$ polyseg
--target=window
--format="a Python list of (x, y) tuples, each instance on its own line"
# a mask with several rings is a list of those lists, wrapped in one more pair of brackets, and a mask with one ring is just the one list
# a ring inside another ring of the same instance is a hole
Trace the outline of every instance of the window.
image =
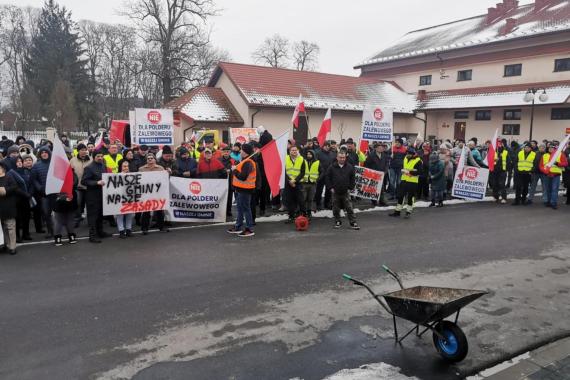
[(552, 109), (551, 118), (553, 120), (570, 120), (570, 108), (554, 108)]
[(482, 121), (491, 120), (491, 111), (489, 110), (478, 110), (480, 111), (476, 111), (475, 120)]
[(511, 65), (506, 65), (504, 68), (504, 77), (521, 76), (522, 74), (522, 64), (515, 64)]
[(562, 59), (556, 59), (555, 62), (555, 67), (554, 72), (570, 71), (570, 58), (566, 58)]
[(468, 119), (469, 117), (469, 111), (456, 111), (454, 117), (456, 119)]
[(504, 135), (520, 135), (520, 124), (503, 124), (503, 128), (502, 133)]
[(457, 81), (468, 81), (472, 80), (472, 70), (461, 70), (463, 71), (458, 71), (458, 76)]
[(432, 79), (432, 75), (426, 75), (424, 76), (420, 76), (420, 86), (424, 86), (431, 85)]
[(504, 120), (521, 120), (521, 109), (507, 109), (505, 110), (504, 111)]

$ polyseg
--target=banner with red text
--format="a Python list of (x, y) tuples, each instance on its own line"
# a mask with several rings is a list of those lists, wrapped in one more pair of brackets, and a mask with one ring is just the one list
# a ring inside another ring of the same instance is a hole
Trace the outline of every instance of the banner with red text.
[(259, 136), (258, 132), (256, 128), (230, 128), (230, 141), (232, 145), (237, 142), (241, 144), (248, 143), (252, 141), (259, 141)]
[(150, 172), (120, 173), (115, 174), (111, 173), (104, 173), (102, 177), (105, 184), (103, 186), (103, 215), (115, 215), (164, 210), (168, 208), (169, 192), (169, 177), (168, 172), (164, 171)]
[(228, 191), (228, 179), (189, 179), (185, 178), (171, 177), (170, 182), (169, 220), (175, 222), (226, 222), (226, 210)]
[(379, 201), (382, 190), (382, 187), (384, 180), (385, 173), (362, 167), (355, 167), (355, 174), (356, 184), (355, 188), (351, 193), (351, 195), (359, 198)]

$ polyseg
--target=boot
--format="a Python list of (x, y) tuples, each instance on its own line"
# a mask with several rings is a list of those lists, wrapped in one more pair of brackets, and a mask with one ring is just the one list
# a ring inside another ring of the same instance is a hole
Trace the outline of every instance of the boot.
[(126, 235), (125, 231), (120, 231), (119, 234), (119, 238), (122, 239), (126, 239), (127, 236)]
[(436, 206), (439, 207), (443, 207), (443, 201), (439, 201), (438, 205)]
[(127, 229), (125, 232), (126, 236), (128, 237), (132, 237), (132, 230)]
[(62, 246), (63, 244), (62, 240), (62, 236), (60, 235), (55, 235), (54, 238), (54, 243), (56, 247)]
[(389, 214), (389, 216), (394, 217), (400, 217), (401, 212), (399, 211), (394, 211), (393, 213)]
[(90, 228), (89, 235), (89, 241), (90, 243), (94, 243), (98, 244), (102, 242), (101, 241), (97, 236), (96, 230), (94, 228)]
[(102, 230), (97, 233), (98, 237), (102, 239), (111, 237), (112, 235), (108, 233), (106, 233), (106, 232)]
[(75, 244), (77, 243), (76, 234), (72, 233), (68, 235), (68, 238), (69, 244)]
[(406, 212), (404, 216), (405, 219), (409, 219), (411, 215), (411, 213), (407, 211)]
[(428, 207), (431, 207), (429, 208), (434, 207), (436, 206), (435, 201), (432, 201)]

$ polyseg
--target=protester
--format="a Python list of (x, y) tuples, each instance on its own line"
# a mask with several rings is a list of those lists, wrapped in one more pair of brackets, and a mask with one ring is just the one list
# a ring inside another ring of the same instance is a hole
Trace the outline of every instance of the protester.
[(390, 199), (395, 199), (397, 196), (399, 187), (401, 180), (401, 171), (403, 167), (403, 163), (406, 153), (407, 148), (403, 144), (403, 140), (399, 138), (395, 140), (394, 145), (392, 149), (392, 157), (389, 169), (389, 176), (390, 186), (392, 193), (392, 198)]
[(227, 174), (224, 165), (217, 159), (213, 158), (213, 154), (212, 149), (206, 148), (203, 153), (203, 154), (198, 163), (197, 177), (203, 179), (216, 179), (227, 178)]
[(302, 215), (306, 215), (305, 202), (303, 201), (302, 186), (302, 180), (304, 177), (306, 168), (305, 161), (300, 154), (297, 146), (294, 145), (290, 147), (289, 153), (286, 157), (286, 162), (285, 167), (286, 171), (285, 188), (285, 196), (287, 200), (287, 205), (289, 217), (287, 221), (289, 223), (293, 223), (297, 214), (298, 209)]
[(65, 193), (63, 192), (58, 195), (55, 201), (54, 208), (54, 242), (55, 246), (63, 246), (62, 237), (64, 229), (66, 230), (69, 244), (73, 244), (77, 243), (76, 235), (74, 230), (75, 222), (75, 216), (78, 205), (76, 201), (78, 181), (77, 175), (73, 172), (73, 188), (71, 193)]
[(198, 165), (195, 159), (190, 157), (189, 151), (187, 148), (181, 147), (178, 152), (179, 156), (176, 162), (176, 166), (177, 170), (174, 175), (178, 177), (189, 178), (197, 178), (197, 173)]
[(119, 163), (119, 172), (121, 172), (121, 166), (123, 162), (128, 162), (130, 172), (137, 172), (138, 170), (138, 166), (136, 160), (135, 161), (134, 149), (124, 149), (123, 154), (123, 158)]
[(14, 255), (17, 253), (16, 248), (16, 228), (17, 206), (17, 198), (18, 186), (12, 177), (7, 175), (9, 168), (6, 162), (3, 159), (0, 163), (0, 221), (2, 225), (3, 233), (6, 247), (10, 255)]
[[(118, 215), (115, 215), (116, 222), (118, 229), (119, 234), (119, 238), (124, 239), (132, 236), (132, 227), (133, 221), (135, 217), (135, 214), (122, 214)], [(120, 173), (130, 173), (132, 169), (128, 161), (123, 160), (120, 165)]]
[(52, 215), (54, 203), (56, 195), (54, 194), (46, 195), (46, 187), (47, 179), (51, 157), (51, 152), (50, 148), (46, 146), (41, 146), (38, 151), (39, 155), (39, 159), (34, 165), (31, 172), (31, 178), (34, 188), (34, 193), (41, 208), (43, 221), (45, 222), (48, 233), (46, 237), (48, 239), (53, 239), (53, 228)]
[(232, 215), (233, 189), (232, 183), (233, 179), (231, 168), (237, 164), (230, 155), (231, 150), (230, 146), (225, 146), (222, 150), (222, 157), (220, 161), (224, 166), (228, 180), (228, 191), (226, 213), (226, 217), (231, 217)]
[(429, 162), (429, 179), (431, 183), (431, 202), (429, 207), (443, 207), (444, 193), (446, 189), (445, 166), (444, 161), (440, 159), (439, 155), (435, 152), (431, 154)]
[(158, 159), (157, 164), (162, 167), (168, 172), (170, 176), (175, 176), (178, 171), (175, 160), (174, 159), (174, 155), (171, 147), (167, 145), (163, 147), (162, 152), (160, 159)]
[[(319, 210), (323, 208), (327, 209), (331, 209), (331, 193), (330, 189), (326, 185), (326, 174), (329, 168), (332, 164), (336, 158), (336, 153), (331, 150), (331, 145), (330, 141), (325, 141), (322, 148), (317, 154), (317, 158), (320, 163), (319, 165), (321, 170), (323, 174), (317, 182), (315, 196), (316, 209)], [(323, 201), (323, 191), (324, 193), (324, 204)]]
[(119, 148), (117, 144), (113, 143), (108, 146), (108, 153), (104, 157), (105, 164), (111, 173), (118, 173), (119, 168), (118, 167), (118, 163), (123, 159), (123, 155), (119, 152)]
[(101, 243), (101, 239), (111, 236), (103, 230), (103, 194), (102, 189), (105, 183), (102, 179), (102, 174), (107, 172), (107, 168), (104, 162), (104, 154), (100, 151), (94, 154), (93, 160), (84, 170), (83, 177), (81, 182), (86, 188), (85, 198), (86, 200), (87, 215), (89, 230), (89, 242), (94, 243)]
[(260, 135), (259, 140), (259, 144), (263, 147), (273, 140), (273, 136), (262, 126), (258, 126), (257, 129), (258, 134)]
[[(19, 164), (16, 170), (25, 183), (26, 188), (26, 192), (25, 196), (20, 196), (18, 202), (18, 212), (16, 224), (17, 226), (17, 241), (21, 242), (33, 240), (30, 234), (30, 229), (29, 227), (31, 215), (32, 204), (35, 205), (35, 201), (33, 198), (33, 186), (31, 178), (31, 169), (33, 165), (33, 158), (28, 154), (23, 154), (20, 167)], [(41, 213), (39, 221), (41, 230)]]
[[(253, 147), (248, 144), (244, 144), (241, 148), (241, 155), (242, 161), (236, 166), (232, 166), (232, 172), (233, 178), (232, 183), (235, 193), (237, 208), (237, 217), (235, 225), (226, 231), (231, 234), (238, 234), (239, 237), (251, 237), (255, 235), (253, 228), (253, 221), (251, 209), (251, 194), (256, 190), (257, 171), (256, 164), (250, 157), (253, 153)], [(244, 226), (244, 218), (245, 220), (245, 229)]]
[[(543, 191), (543, 201), (546, 202), (546, 192), (544, 191), (545, 185), (544, 179), (544, 175), (540, 169), (540, 164), (542, 157), (546, 151), (546, 144), (539, 144), (534, 165), (532, 175), (528, 198), (527, 203), (532, 205), (536, 191), (539, 180)], [(569, 173), (566, 170), (565, 173)], [(568, 185), (567, 189), (570, 188)]]
[(237, 163), (239, 163), (241, 160), (241, 144), (238, 142), (237, 142), (232, 146), (232, 150), (230, 154), (231, 158)]
[(422, 171), (419, 177), (418, 192), (417, 197), (420, 201), (422, 199), (427, 201), (429, 198), (430, 172), (430, 158), (432, 151), (431, 143), (426, 141), (421, 145), (421, 149), (419, 155), (422, 161)]
[[(385, 152), (385, 148), (383, 144), (379, 143), (375, 143), (373, 146), (373, 151), (369, 154), (364, 163), (364, 167), (377, 171), (382, 172), (386, 174), (388, 167), (388, 158)], [(382, 190), (379, 202), (380, 206), (386, 206), (384, 190), (383, 192)], [(375, 199), (371, 202), (375, 207), (378, 203)], [(386, 182), (388, 176), (384, 175), (384, 182)], [(384, 189), (384, 183), (382, 187)]]
[(344, 210), (350, 223), (350, 227), (355, 230), (359, 230), (360, 228), (357, 223), (349, 193), (356, 187), (355, 172), (354, 167), (347, 162), (347, 157), (346, 153), (341, 151), (337, 155), (336, 161), (328, 168), (326, 175), (327, 187), (331, 189), (332, 199), (333, 214), (335, 221), (334, 229), (338, 229), (343, 225), (340, 216), (340, 211)]
[(498, 141), (494, 161), (494, 166), (491, 172), (490, 170), (489, 179), (490, 186), (493, 192), (493, 197), (497, 203), (506, 204), (507, 202), (507, 193), (506, 188), (507, 174), (509, 169), (512, 165), (509, 153), (502, 143)]
[(306, 152), (305, 169), (305, 175), (301, 181), (302, 183), (302, 189), (303, 199), (305, 203), (305, 209), (308, 217), (312, 219), (313, 204), (316, 188), (316, 184), (318, 180), (322, 175), (322, 171), (320, 165), (320, 161), (315, 158), (315, 154), (313, 150), (309, 150)]
[[(413, 212), (414, 198), (417, 193), (417, 189), (419, 181), (419, 175), (422, 170), (422, 160), (417, 155), (415, 149), (409, 147), (403, 162), (403, 167), (401, 173), (401, 181), (398, 194), (397, 205), (394, 212), (390, 214), (390, 216), (399, 217), (402, 210), (406, 210), (405, 218), (409, 218)], [(407, 199), (407, 205), (404, 207), (404, 200)]]
[(561, 175), (563, 171), (569, 164), (565, 155), (561, 154), (551, 167), (550, 162), (551, 158), (555, 153), (558, 147), (558, 144), (551, 144), (549, 148), (548, 152), (543, 155), (540, 164), (540, 169), (545, 176), (544, 179), (545, 186), (544, 191), (546, 195), (545, 207), (550, 207), (555, 210), (557, 209), (558, 194), (559, 190)]
[(78, 206), (76, 210), (75, 221), (75, 228), (77, 228), (83, 219), (83, 213), (85, 209), (86, 198), (85, 197), (86, 191), (86, 187), (80, 182), (82, 181), (85, 168), (92, 162), (91, 158), (89, 155), (87, 147), (85, 144), (80, 143), (77, 147), (77, 155), (70, 160), (70, 164), (74, 172), (78, 179), (77, 194), (75, 198), (76, 202)]
[[(165, 169), (161, 166), (157, 164), (156, 157), (153, 153), (148, 153), (146, 157), (148, 163), (139, 169), (139, 172), (145, 172), (164, 171)], [(162, 232), (169, 232), (168, 228), (165, 227), (165, 215), (163, 210), (155, 211), (154, 216), (156, 219), (156, 225), (158, 229)], [(150, 212), (143, 212), (141, 219), (141, 227), (143, 234), (147, 236), (150, 225), (152, 213)]]
[(529, 190), (529, 186), (531, 182), (531, 174), (535, 165), (536, 155), (531, 146), (528, 142), (518, 154), (517, 158), (513, 166), (514, 167), (515, 183), (516, 195), (514, 203), (512, 205), (514, 206), (527, 204), (527, 197)]

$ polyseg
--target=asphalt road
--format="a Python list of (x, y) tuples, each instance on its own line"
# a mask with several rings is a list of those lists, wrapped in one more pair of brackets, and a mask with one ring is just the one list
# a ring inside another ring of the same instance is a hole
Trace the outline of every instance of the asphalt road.
[[(226, 234), (224, 225), (189, 229), (122, 240), (114, 238), (96, 246), (83, 241), (77, 245), (58, 248), (48, 245), (25, 246), (16, 257), (0, 255), (0, 379), (70, 379), (101, 378), (172, 379), (321, 379), (342, 369), (382, 362), (400, 368), (402, 374), (426, 379), (456, 379), (570, 332), (570, 237), (567, 232), (570, 207), (554, 211), (540, 206), (514, 207), (483, 203), (420, 210), (411, 220), (392, 220), (385, 211), (358, 214), (361, 231), (333, 230), (331, 219), (316, 219), (309, 232), (299, 233), (282, 223), (259, 223), (253, 240), (245, 240)], [(395, 347), (392, 338), (392, 321), (365, 292), (344, 282), (339, 275), (345, 272), (370, 282), (379, 293), (397, 289), (396, 283), (378, 269), (384, 263), (401, 272), (407, 285), (419, 284), (488, 290), (490, 294), (463, 310), (458, 322), (469, 338), (470, 352), (466, 360), (456, 366), (448, 366), (438, 358), (428, 334), (421, 339), (412, 337)]]

